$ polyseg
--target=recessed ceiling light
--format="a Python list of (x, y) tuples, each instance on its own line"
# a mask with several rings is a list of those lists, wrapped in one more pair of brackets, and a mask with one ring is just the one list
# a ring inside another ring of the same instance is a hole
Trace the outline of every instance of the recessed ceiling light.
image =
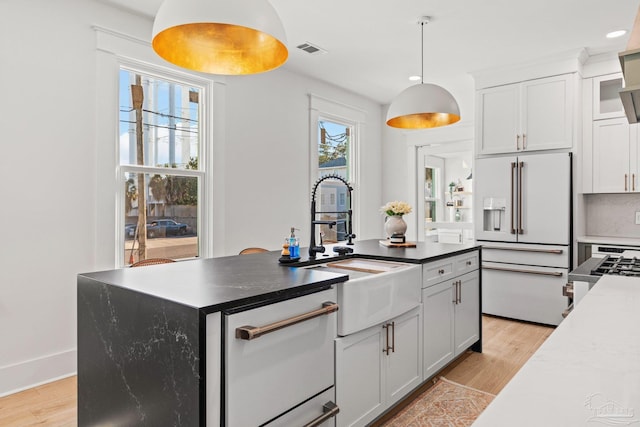
[(609, 38), (615, 38), (620, 37), (626, 34), (628, 32), (625, 30), (616, 30), (618, 31), (613, 31), (606, 34), (606, 37)]
[(419, 81), (421, 78), (421, 76), (417, 75), (412, 75), (414, 76), (410, 76), (409, 79), (411, 81)]

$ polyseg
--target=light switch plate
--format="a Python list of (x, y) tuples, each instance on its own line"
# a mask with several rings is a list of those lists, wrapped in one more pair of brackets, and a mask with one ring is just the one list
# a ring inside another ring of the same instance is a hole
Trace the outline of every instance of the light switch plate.
[(635, 214), (635, 224), (640, 225), (640, 211), (636, 211)]

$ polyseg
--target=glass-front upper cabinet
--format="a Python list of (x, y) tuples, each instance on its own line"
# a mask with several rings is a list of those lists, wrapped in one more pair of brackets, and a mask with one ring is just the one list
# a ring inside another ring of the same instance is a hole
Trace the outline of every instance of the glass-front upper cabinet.
[(621, 73), (616, 73), (607, 75), (599, 76), (593, 78), (593, 120), (616, 118), (625, 116), (623, 105), (618, 92), (623, 88), (623, 77)]

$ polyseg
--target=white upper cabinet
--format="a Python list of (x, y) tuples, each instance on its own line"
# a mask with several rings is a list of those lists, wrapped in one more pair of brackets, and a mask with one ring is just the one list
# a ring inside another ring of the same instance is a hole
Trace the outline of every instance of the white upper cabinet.
[(593, 193), (639, 192), (638, 183), (638, 137), (637, 126), (629, 124), (626, 117), (593, 121)]
[(561, 75), (479, 90), (477, 94), (477, 125), (476, 129), (477, 153), (483, 155), (569, 148), (573, 147), (574, 105), (574, 76), (570, 74)]
[(621, 73), (594, 77), (592, 80), (593, 90), (593, 111), (592, 120), (598, 120), (625, 117), (624, 108), (620, 97), (619, 92), (623, 87), (623, 77)]
[(583, 115), (582, 167), (583, 171), (582, 192), (587, 193), (617, 193), (640, 192), (639, 138), (637, 124), (629, 125), (618, 93), (622, 86), (622, 73), (613, 73), (585, 79), (583, 87), (584, 106)]

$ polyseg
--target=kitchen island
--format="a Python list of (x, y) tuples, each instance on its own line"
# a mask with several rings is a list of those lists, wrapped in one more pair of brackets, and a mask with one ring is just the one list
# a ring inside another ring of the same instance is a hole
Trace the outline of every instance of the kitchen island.
[(637, 329), (640, 324), (640, 281), (634, 278), (604, 275), (501, 392), (474, 423), (474, 427), (526, 426), (537, 427), (541, 426), (632, 425), (640, 424), (640, 334)]
[[(349, 279), (348, 275), (318, 271), (301, 267), (316, 263), (355, 257), (420, 264), (479, 251), (476, 245), (418, 244), (416, 248), (389, 248), (381, 246), (378, 240), (356, 242), (353, 254), (342, 256), (330, 253), (308, 262), (300, 262), (291, 267), (278, 264), (279, 252), (196, 260), (132, 269), (121, 269), (78, 275), (78, 420), (80, 426), (100, 424), (133, 425), (212, 425), (210, 413), (215, 410), (220, 420), (224, 420), (224, 408), (214, 408), (214, 403), (224, 400), (224, 390), (210, 385), (226, 381), (221, 369), (224, 340), (220, 336), (224, 314), (261, 308), (329, 290)], [(478, 338), (472, 344), (479, 350), (482, 341)]]

